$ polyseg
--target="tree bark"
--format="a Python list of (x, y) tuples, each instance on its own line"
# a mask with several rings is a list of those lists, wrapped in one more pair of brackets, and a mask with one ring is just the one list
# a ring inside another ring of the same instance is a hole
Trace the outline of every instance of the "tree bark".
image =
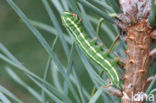
[[(152, 48), (152, 40), (150, 36), (152, 30), (148, 25), (147, 20), (141, 20), (136, 24), (129, 27), (128, 26), (127, 33), (127, 41), (126, 39), (127, 45), (127, 59), (126, 63), (125, 68), (126, 69), (124, 79), (123, 92), (122, 103), (143, 103), (143, 101), (138, 101), (138, 102), (134, 100), (134, 96), (135, 96), (140, 93), (144, 93), (146, 89), (147, 85), (146, 86), (147, 75), (151, 58), (149, 55), (150, 52)], [(136, 100), (136, 97), (135, 98)]]

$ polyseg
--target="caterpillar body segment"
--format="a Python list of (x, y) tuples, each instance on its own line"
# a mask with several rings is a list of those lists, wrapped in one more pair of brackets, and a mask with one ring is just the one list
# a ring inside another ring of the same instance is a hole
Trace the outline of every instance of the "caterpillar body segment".
[(119, 88), (121, 88), (120, 85), (120, 76), (119, 72), (116, 68), (116, 66), (115, 62), (112, 63), (115, 57), (114, 58), (108, 55), (107, 51), (104, 51), (103, 46), (103, 44), (100, 44), (100, 45), (96, 43), (97, 39), (97, 38), (90, 39), (87, 34), (84, 28), (81, 23), (81, 19), (79, 19), (77, 15), (73, 13), (69, 12), (64, 12), (62, 16), (62, 21), (65, 26), (71, 33), (74, 37), (76, 42), (81, 49), (85, 54), (85, 55), (98, 65), (100, 66), (111, 80), (112, 84), (113, 85)]

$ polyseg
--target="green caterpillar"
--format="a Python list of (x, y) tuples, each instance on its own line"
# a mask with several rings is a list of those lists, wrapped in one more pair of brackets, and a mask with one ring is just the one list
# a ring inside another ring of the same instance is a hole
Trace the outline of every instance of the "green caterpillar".
[(115, 86), (120, 88), (120, 78), (119, 71), (116, 70), (115, 67), (117, 63), (115, 61), (114, 63), (114, 58), (111, 56), (110, 56), (108, 52), (103, 50), (103, 46), (102, 43), (99, 45), (98, 46), (96, 42), (97, 38), (91, 39), (88, 36), (85, 30), (82, 25), (81, 20), (82, 19), (79, 19), (75, 13), (68, 12), (64, 12), (62, 16), (62, 21), (66, 28), (71, 32), (74, 37), (76, 42), (81, 49), (86, 55), (89, 58), (102, 68), (106, 73), (109, 78), (111, 79), (111, 84)]

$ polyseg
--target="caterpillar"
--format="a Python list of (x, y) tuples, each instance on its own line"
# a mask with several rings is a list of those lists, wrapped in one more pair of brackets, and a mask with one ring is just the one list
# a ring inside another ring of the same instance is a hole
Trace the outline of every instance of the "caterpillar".
[(96, 37), (92, 39), (88, 37), (88, 36), (83, 26), (82, 27), (81, 19), (78, 18), (77, 14), (70, 12), (63, 12), (62, 17), (61, 16), (62, 21), (66, 28), (70, 31), (74, 38), (76, 42), (76, 43), (81, 49), (85, 54), (85, 55), (102, 68), (109, 78), (110, 78), (111, 82), (112, 85), (120, 88), (120, 77), (119, 72), (116, 68), (115, 70), (117, 62), (115, 62), (115, 58), (109, 55), (109, 52), (103, 49), (103, 45), (101, 42), (98, 46), (97, 42), (97, 38)]

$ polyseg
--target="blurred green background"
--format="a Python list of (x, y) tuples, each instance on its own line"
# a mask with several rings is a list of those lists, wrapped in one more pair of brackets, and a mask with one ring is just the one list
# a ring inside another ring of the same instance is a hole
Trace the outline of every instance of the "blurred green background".
[[(32, 33), (25, 25), (20, 19), (17, 15), (12, 9), (6, 2), (5, 0), (0, 0), (0, 42), (6, 46), (12, 54), (20, 60), (27, 68), (32, 69), (30, 70), (38, 75), (43, 76), (43, 72), (46, 65), (47, 59), (48, 61), (48, 56), (47, 52), (46, 52)], [(16, 0), (17, 5), (19, 6), (28, 17), (34, 20), (40, 21), (50, 25), (52, 25), (50, 22), (49, 17), (42, 4), (40, 0)], [(8, 75), (7, 77), (8, 73), (5, 70), (4, 66), (9, 64), (5, 64), (5, 62), (0, 61), (0, 84), (4, 86), (10, 90), (18, 96), (16, 97), (22, 98), (20, 99), (26, 102), (24, 103), (35, 103), (35, 100), (33, 100), (32, 96), (27, 94), (27, 91), (20, 86), (15, 83)], [(40, 31), (49, 43), (52, 43), (54, 36), (47, 32), (41, 31)], [(32, 83), (32, 81), (27, 78), (26, 77), (23, 73), (20, 74), (21, 71), (18, 71), (18, 73), (21, 77), (23, 77), (26, 82), (32, 86), (36, 86)], [(61, 50), (58, 44), (57, 46), (57, 51)]]
[[(44, 70), (49, 57), (47, 53), (33, 34), (21, 20), (19, 17), (7, 3), (5, 0), (0, 0), (0, 41), (13, 55), (31, 71), (41, 77), (43, 77)], [(25, 14), (29, 19), (42, 22), (51, 26), (53, 26), (45, 9), (41, 1), (39, 0), (16, 0), (15, 2)], [(8, 64), (2, 61), (0, 61), (0, 69), (1, 67), (0, 74), (0, 84), (9, 90), (13, 93), (20, 99), (26, 103), (38, 103), (38, 101), (28, 93), (29, 92), (15, 82), (10, 77), (4, 68), (9, 65)], [(92, 87), (92, 83), (87, 75), (83, 65), (80, 64), (82, 64), (78, 57), (78, 55), (75, 56), (75, 57), (77, 68), (82, 68), (78, 70), (82, 78), (81, 82), (86, 85), (87, 85), (89, 90), (91, 91)], [(67, 65), (67, 59), (65, 56), (64, 51), (60, 42), (58, 40), (54, 50), (58, 57), (65, 66)], [(15, 70), (16, 72), (24, 81), (37, 90), (41, 93), (41, 89), (37, 86), (22, 72), (18, 70)], [(48, 32), (43, 31), (39, 30), (44, 37), (50, 45), (54, 40), (55, 36)], [(48, 81), (52, 83), (52, 79), (50, 76)], [(51, 5), (51, 6), (55, 11), (57, 15), (57, 10)], [(13, 69), (15, 67), (9, 66)], [(82, 77), (85, 75), (85, 78)]]

